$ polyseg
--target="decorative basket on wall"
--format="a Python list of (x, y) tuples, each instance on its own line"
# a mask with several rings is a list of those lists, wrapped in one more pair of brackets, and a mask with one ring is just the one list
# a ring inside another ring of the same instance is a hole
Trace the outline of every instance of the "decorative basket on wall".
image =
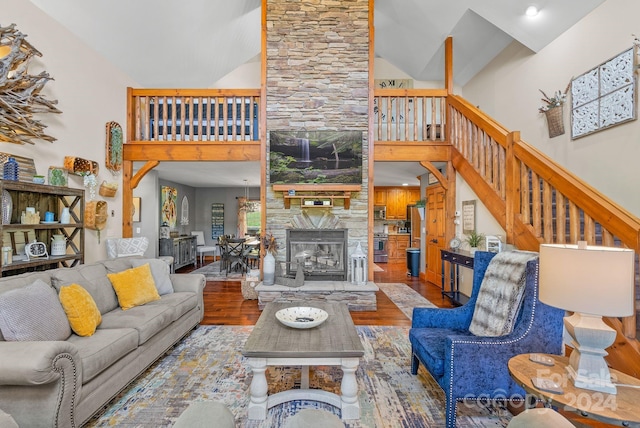
[(565, 133), (563, 117), (563, 106), (557, 106), (545, 111), (549, 134), (549, 138), (553, 138), (557, 136), (561, 135)]
[(84, 219), (86, 228), (99, 231), (104, 229), (106, 225), (107, 219), (107, 208), (108, 206), (106, 201), (97, 201), (94, 200), (86, 202), (85, 207)]

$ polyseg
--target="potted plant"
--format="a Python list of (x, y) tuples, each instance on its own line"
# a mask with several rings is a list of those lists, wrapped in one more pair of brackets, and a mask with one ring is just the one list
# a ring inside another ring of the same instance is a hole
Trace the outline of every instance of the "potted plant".
[(465, 242), (469, 245), (471, 254), (474, 254), (478, 247), (483, 242), (485, 238), (484, 234), (476, 232), (475, 230), (468, 234), (465, 239)]

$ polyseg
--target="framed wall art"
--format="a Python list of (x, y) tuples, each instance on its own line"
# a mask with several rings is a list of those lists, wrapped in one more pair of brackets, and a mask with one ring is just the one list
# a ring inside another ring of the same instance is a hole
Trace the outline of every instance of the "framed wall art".
[(177, 189), (172, 187), (166, 186), (162, 186), (161, 203), (162, 204), (161, 209), (162, 216), (161, 219), (161, 224), (165, 222), (169, 225), (171, 229), (175, 229), (177, 221)]
[(468, 234), (474, 232), (476, 228), (476, 222), (475, 218), (476, 210), (476, 200), (469, 200), (467, 201), (462, 201), (462, 234)]
[(571, 87), (572, 104), (571, 111), (571, 138), (575, 139), (636, 119), (637, 102), (635, 73), (636, 61), (635, 48), (631, 48), (572, 80)]
[(216, 239), (224, 234), (224, 203), (212, 203), (211, 210), (212, 231), (211, 235), (212, 239)]

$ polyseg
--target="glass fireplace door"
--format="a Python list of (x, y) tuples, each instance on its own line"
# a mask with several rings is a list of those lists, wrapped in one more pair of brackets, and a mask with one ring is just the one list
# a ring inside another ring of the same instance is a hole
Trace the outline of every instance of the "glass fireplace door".
[(295, 277), (298, 267), (302, 265), (306, 280), (332, 280), (345, 281), (348, 267), (347, 258), (347, 229), (289, 229), (287, 233), (287, 276)]

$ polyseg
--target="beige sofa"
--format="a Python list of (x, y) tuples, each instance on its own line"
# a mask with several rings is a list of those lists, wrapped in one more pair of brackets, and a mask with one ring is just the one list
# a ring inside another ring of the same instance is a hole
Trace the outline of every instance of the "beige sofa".
[[(0, 331), (0, 407), (22, 427), (76, 427), (82, 425), (177, 342), (199, 324), (203, 317), (203, 301), (204, 275), (165, 273), (173, 292), (160, 293), (160, 299), (123, 311), (107, 274), (125, 271), (144, 262), (140, 257), (108, 260), (91, 264), (23, 274), (0, 279), (0, 294), (25, 287), (30, 291), (37, 279), (55, 288), (54, 300), (62, 286), (77, 283), (89, 292), (101, 314), (102, 321), (93, 335), (82, 337), (72, 333), (65, 340), (8, 341)], [(47, 309), (39, 302), (35, 306), (36, 318), (46, 317)], [(53, 300), (41, 299), (51, 308), (55, 307)], [(38, 282), (47, 293), (52, 291)], [(0, 318), (4, 309), (0, 305)]]

